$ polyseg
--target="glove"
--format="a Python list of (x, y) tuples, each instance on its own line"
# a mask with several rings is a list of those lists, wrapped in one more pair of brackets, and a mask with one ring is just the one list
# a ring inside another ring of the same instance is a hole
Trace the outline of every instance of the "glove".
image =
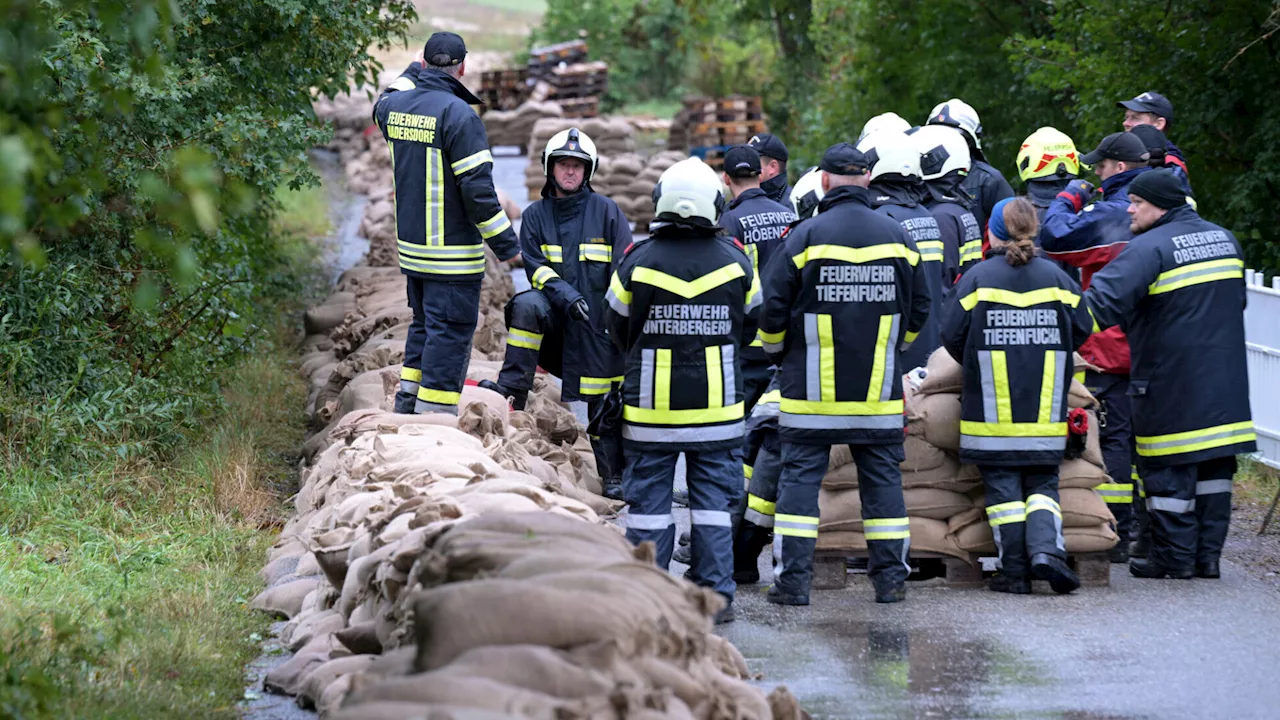
[(578, 321), (587, 322), (589, 319), (589, 307), (585, 299), (579, 298), (572, 303), (568, 309), (568, 313), (571, 318)]
[(1095, 190), (1095, 186), (1084, 180), (1077, 179), (1070, 182), (1064, 190), (1059, 193), (1056, 197), (1065, 199), (1072, 204), (1077, 213), (1081, 211), (1092, 196)]

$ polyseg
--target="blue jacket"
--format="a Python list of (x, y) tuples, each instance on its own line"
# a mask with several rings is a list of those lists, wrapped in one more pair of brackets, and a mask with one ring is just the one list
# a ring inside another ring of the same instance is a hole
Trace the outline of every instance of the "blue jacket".
[(400, 266), (404, 274), (446, 282), (480, 282), (484, 271), (484, 241), (488, 242), (499, 260), (509, 259), (518, 252), (517, 238), (498, 200), (492, 177), (492, 159), (483, 123), (469, 105), (481, 103), (459, 81), (441, 71), (414, 63), (378, 97), (372, 114), (390, 149), (394, 176), (396, 226)]
[[(758, 274), (763, 272), (778, 248), (782, 246), (784, 237), (790, 224), (798, 220), (791, 206), (772, 201), (763, 189), (749, 189), (733, 199), (728, 208), (721, 216), (719, 223), (729, 236), (735, 239), (743, 245)], [(760, 339), (756, 336), (747, 348), (743, 349), (743, 362), (768, 364)]]
[(944, 243), (937, 218), (921, 204), (910, 186), (893, 182), (872, 183), (870, 188), (873, 208), (879, 213), (898, 221), (915, 243), (925, 270), (925, 280), (931, 300), (929, 316), (916, 339), (901, 355), (902, 370), (906, 371), (926, 365), (929, 355), (941, 345), (938, 322), (945, 293), (943, 284), (944, 266)]

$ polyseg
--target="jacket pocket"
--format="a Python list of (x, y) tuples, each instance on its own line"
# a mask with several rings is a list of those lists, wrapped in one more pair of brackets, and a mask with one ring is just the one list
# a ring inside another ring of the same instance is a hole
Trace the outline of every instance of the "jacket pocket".
[(1129, 382), (1129, 386), (1126, 394), (1131, 398), (1140, 399), (1145, 399), (1148, 395), (1150, 381), (1145, 379), (1135, 379), (1131, 378)]
[(594, 238), (580, 245), (578, 251), (579, 269), (589, 289), (602, 291), (607, 289), (610, 281), (612, 264), (612, 247), (605, 243), (603, 239)]

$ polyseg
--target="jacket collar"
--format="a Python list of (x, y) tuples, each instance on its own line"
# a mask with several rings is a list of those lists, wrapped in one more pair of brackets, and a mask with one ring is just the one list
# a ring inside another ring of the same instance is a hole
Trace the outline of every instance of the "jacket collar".
[(1198, 213), (1189, 205), (1183, 205), (1178, 207), (1170, 209), (1145, 232), (1148, 232), (1164, 225), (1175, 222), (1199, 219)]
[(878, 181), (874, 181), (870, 188), (872, 206), (877, 207), (883, 205), (894, 205), (908, 207), (916, 207), (920, 201), (919, 189), (913, 180), (884, 177)]
[(1068, 176), (1060, 179), (1034, 179), (1026, 182), (1027, 193), (1034, 206), (1038, 208), (1047, 208), (1061, 191), (1075, 178)]
[(1112, 176), (1102, 182), (1103, 199), (1109, 200), (1119, 194), (1135, 179), (1141, 174), (1153, 169), (1149, 167), (1138, 167)]
[(729, 209), (733, 209), (737, 207), (742, 203), (753, 198), (767, 198), (767, 194), (762, 188), (751, 188), (734, 197), (729, 205)]
[[(781, 195), (787, 186), (787, 178), (786, 173), (781, 173), (775, 177), (761, 183), (761, 188), (766, 195), (771, 198)], [(780, 198), (778, 201), (783, 202)]]
[(576, 217), (585, 206), (586, 200), (592, 191), (584, 185), (580, 190), (566, 197), (558, 197), (551, 193), (546, 196), (550, 201), (558, 217), (563, 218)]
[(966, 175), (957, 170), (945, 176), (925, 182), (927, 197), (931, 197), (936, 202), (946, 202), (957, 203), (969, 209), (972, 205), (972, 197), (961, 187)]
[(426, 90), (435, 90), (448, 92), (458, 97), (470, 105), (484, 105), (482, 101), (472, 93), (458, 80), (440, 70), (427, 67), (423, 67), (417, 71), (415, 82), (418, 88)]
[(840, 186), (826, 194), (819, 204), (819, 213), (824, 212), (837, 205), (854, 202), (871, 207), (871, 195), (868, 189), (855, 186)]

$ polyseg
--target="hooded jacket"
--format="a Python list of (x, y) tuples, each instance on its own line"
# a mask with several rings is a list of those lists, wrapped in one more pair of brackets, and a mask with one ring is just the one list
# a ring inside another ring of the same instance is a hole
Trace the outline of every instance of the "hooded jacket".
[(973, 161), (972, 166), (961, 186), (967, 194), (975, 200), (972, 210), (984, 235), (992, 209), (998, 201), (1013, 196), (1014, 192), (1009, 183), (999, 171), (977, 155)]
[(943, 275), (944, 245), (937, 219), (920, 201), (918, 184), (912, 179), (894, 175), (883, 175), (870, 185), (871, 205), (876, 211), (899, 222), (919, 251), (931, 302), (929, 317), (914, 342), (902, 354), (901, 361), (904, 372), (926, 365), (929, 355), (942, 344), (938, 328), (938, 319), (945, 294), (942, 282)]
[(944, 246), (943, 276), (942, 280), (944, 287), (951, 287), (961, 272), (982, 259), (983, 230), (972, 210), (975, 201), (962, 188), (963, 175), (957, 170), (945, 176), (925, 183), (926, 192), (923, 201), (924, 205), (937, 219)]

